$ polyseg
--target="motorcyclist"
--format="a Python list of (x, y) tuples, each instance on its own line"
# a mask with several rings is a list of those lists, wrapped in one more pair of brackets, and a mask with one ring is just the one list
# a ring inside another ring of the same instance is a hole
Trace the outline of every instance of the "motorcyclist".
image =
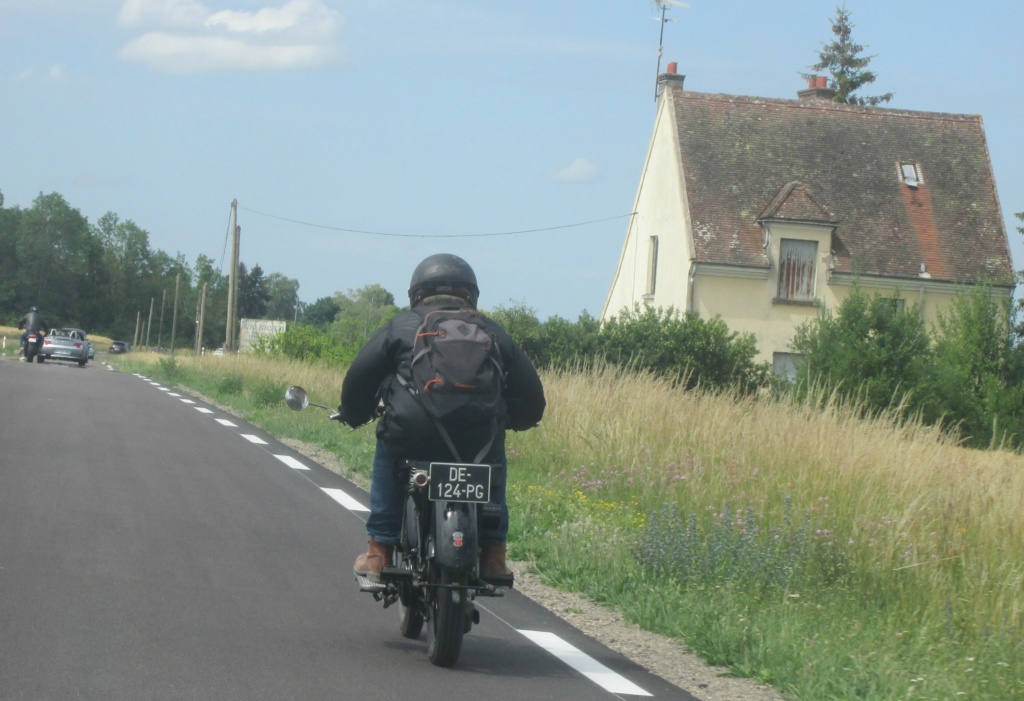
[(29, 311), (21, 319), (18, 324), (18, 329), (25, 329), (21, 337), (21, 354), (23, 358), (26, 354), (27, 348), (27, 340), (30, 333), (34, 333), (44, 335), (49, 332), (50, 329), (48, 324), (42, 316), (37, 306), (32, 306)]
[[(379, 391), (411, 357), (416, 334), (425, 314), (432, 309), (476, 308), (479, 292), (475, 274), (466, 260), (450, 254), (435, 254), (423, 260), (413, 272), (409, 290), (410, 309), (399, 313), (373, 336), (359, 352), (344, 378), (339, 409), (339, 420), (353, 427), (369, 422), (377, 412)], [(520, 431), (535, 427), (542, 417), (546, 404), (542, 385), (536, 370), (525, 354), (497, 322), (484, 317), (485, 329), (496, 338), (506, 375), (503, 396), (507, 405), (506, 418), (483, 461), (493, 465), (491, 501), (500, 505), (502, 515), (497, 527), (481, 529), (480, 576), (507, 576), (511, 574), (506, 564), (508, 513), (505, 497), (506, 477), (505, 429)], [(384, 406), (384, 415), (377, 427), (377, 441), (370, 494), (370, 515), (365, 525), (369, 538), (368, 551), (357, 558), (353, 569), (357, 575), (374, 579), (391, 560), (395, 546), (399, 541), (407, 480), (389, 449), (387, 434), (390, 407)], [(460, 453), (473, 455), (487, 444), (490, 437), (456, 430), (449, 432)], [(451, 455), (442, 453), (431, 455), (416, 455), (418, 459), (451, 460)]]

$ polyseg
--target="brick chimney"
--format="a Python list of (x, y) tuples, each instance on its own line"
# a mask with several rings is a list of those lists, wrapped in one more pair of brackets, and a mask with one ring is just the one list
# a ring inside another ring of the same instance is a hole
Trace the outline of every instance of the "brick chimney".
[(665, 73), (659, 75), (657, 81), (656, 96), (661, 94), (662, 90), (666, 87), (676, 87), (682, 91), (685, 76), (677, 73), (677, 62), (671, 62), (667, 64)]
[(835, 90), (828, 87), (828, 80), (827, 76), (811, 76), (808, 80), (808, 88), (803, 90), (798, 91), (798, 98), (802, 101), (821, 100), (832, 101), (836, 93)]

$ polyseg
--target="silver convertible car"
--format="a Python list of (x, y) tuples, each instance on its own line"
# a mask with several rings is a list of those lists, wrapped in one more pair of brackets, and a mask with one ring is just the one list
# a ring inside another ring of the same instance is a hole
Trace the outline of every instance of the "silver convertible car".
[(40, 351), (40, 359), (53, 360), (63, 360), (75, 362), (84, 367), (88, 361), (89, 343), (86, 338), (86, 333), (82, 329), (70, 328), (57, 328), (51, 330), (49, 334), (43, 338), (43, 345)]

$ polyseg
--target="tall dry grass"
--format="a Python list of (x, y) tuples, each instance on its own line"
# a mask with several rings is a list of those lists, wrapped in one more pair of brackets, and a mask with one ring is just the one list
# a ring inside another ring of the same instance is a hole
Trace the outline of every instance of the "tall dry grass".
[(779, 522), (787, 497), (797, 510), (827, 515), (835, 532), (828, 534), (842, 545), (853, 562), (887, 585), (903, 589), (912, 581), (921, 604), (944, 609), (951, 605), (979, 624), (1024, 631), (1024, 459), (1019, 454), (964, 449), (941, 430), (890, 414), (865, 417), (859, 409), (830, 399), (823, 404), (800, 404), (788, 398), (763, 398), (680, 390), (664, 379), (605, 366), (590, 370), (554, 372), (544, 376), (549, 406), (541, 431), (512, 438), (533, 453), (554, 458), (536, 477), (545, 480), (570, 470), (586, 470), (591, 483), (601, 483), (608, 498), (639, 498), (647, 510), (669, 501), (690, 512), (720, 511), (727, 502), (736, 510), (753, 507), (763, 523)]

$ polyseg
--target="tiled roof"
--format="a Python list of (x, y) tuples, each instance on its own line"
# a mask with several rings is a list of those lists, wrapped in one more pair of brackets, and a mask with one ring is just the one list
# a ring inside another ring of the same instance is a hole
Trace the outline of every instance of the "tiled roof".
[[(916, 279), (924, 263), (932, 279), (970, 283), (983, 281), (1012, 285), (1014, 273), (980, 117), (841, 105), (825, 100), (776, 100), (690, 92), (671, 86), (697, 260), (745, 266), (768, 266), (759, 219), (785, 219), (836, 224), (833, 240), (837, 272)], [(900, 163), (916, 164), (921, 182), (914, 189), (903, 182)]]

